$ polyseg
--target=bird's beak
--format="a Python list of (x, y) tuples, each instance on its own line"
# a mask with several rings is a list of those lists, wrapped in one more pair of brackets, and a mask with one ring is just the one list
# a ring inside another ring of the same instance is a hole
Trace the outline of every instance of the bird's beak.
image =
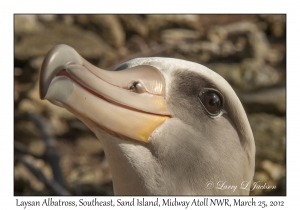
[(109, 71), (103, 70), (94, 66), (81, 57), (74, 49), (66, 45), (58, 45), (49, 52), (43, 62), (40, 75), (40, 95), (41, 99), (46, 99), (55, 104), (65, 108), (73, 113), (93, 130), (96, 125), (120, 135), (139, 141), (146, 142), (153, 131), (167, 119), (171, 116), (166, 109), (164, 93), (165, 85), (164, 77), (156, 68), (149, 66), (139, 66), (121, 71)]

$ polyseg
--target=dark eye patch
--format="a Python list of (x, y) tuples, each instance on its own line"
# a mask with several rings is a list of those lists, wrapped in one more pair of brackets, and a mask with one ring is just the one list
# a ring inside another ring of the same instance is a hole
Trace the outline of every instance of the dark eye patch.
[[(209, 116), (218, 116), (220, 110), (222, 110), (224, 106), (223, 101), (224, 103), (223, 97), (218, 91), (214, 83), (213, 83), (195, 72), (181, 70), (174, 72), (173, 77), (172, 86), (170, 90), (170, 98), (168, 98), (169, 102), (173, 105), (172, 108), (177, 114), (181, 119), (186, 118), (188, 121), (192, 116), (195, 120), (195, 116), (198, 116), (201, 121), (202, 119), (202, 113), (205, 112)], [(204, 97), (208, 105), (210, 104), (214, 106), (206, 108), (200, 100), (199, 101), (200, 97), (199, 93), (209, 92), (207, 91), (214, 91), (213, 93), (217, 94), (218, 93), (221, 98), (220, 104), (221, 106), (218, 105), (218, 97), (215, 95), (207, 95)], [(218, 108), (221, 107), (221, 109)]]
[(127, 69), (129, 65), (126, 63), (124, 63), (122, 64), (115, 69), (114, 71), (121, 71)]

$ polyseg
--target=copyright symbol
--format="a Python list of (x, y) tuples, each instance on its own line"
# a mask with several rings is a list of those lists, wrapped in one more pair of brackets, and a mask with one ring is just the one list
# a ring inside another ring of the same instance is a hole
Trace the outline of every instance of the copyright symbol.
[(214, 185), (215, 184), (211, 181), (208, 181), (206, 184), (206, 188), (209, 189), (213, 189)]

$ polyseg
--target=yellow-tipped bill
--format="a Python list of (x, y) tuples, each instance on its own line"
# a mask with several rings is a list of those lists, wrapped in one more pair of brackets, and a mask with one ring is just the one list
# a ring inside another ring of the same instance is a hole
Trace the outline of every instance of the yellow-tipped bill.
[[(96, 67), (89, 63), (84, 59), (72, 48), (66, 45), (58, 45), (48, 53), (43, 63), (40, 76), (40, 97), (65, 108), (74, 113), (80, 119), (88, 119), (95, 124), (118, 134), (138, 141), (147, 142), (152, 132), (170, 116), (166, 108), (164, 94), (165, 85), (164, 78), (160, 72), (155, 68), (150, 66), (141, 66), (135, 67), (121, 71), (107, 71)], [(83, 120), (92, 130), (91, 126)]]

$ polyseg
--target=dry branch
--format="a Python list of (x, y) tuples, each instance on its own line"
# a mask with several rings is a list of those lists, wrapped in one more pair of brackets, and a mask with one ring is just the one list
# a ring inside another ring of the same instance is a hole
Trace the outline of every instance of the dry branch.
[(56, 141), (52, 135), (51, 135), (49, 129), (48, 131), (49, 126), (47, 121), (41, 116), (35, 113), (33, 113), (29, 112), (28, 115), (30, 119), (34, 121), (35, 124), (38, 128), (41, 133), (43, 141), (45, 142), (45, 151), (44, 155), (45, 159), (49, 164), (51, 167), (53, 174), (54, 179), (56, 183), (61, 184), (59, 185), (64, 186), (64, 182), (61, 169), (59, 163), (59, 156), (57, 152), (56, 151)]

